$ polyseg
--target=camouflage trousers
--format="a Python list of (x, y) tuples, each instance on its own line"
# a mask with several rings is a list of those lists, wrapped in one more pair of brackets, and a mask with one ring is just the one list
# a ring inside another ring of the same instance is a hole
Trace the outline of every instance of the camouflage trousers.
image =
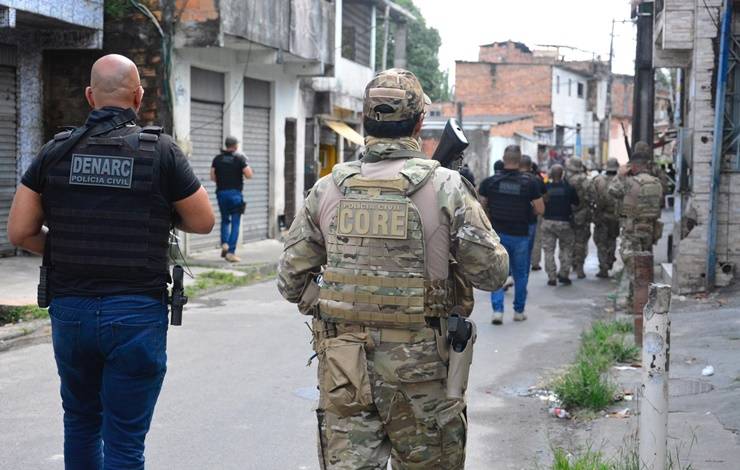
[[(572, 260), (572, 256), (574, 237), (574, 231), (569, 222), (552, 220), (543, 220), (541, 228), (542, 236), (542, 245), (544, 250), (545, 268), (549, 280), (555, 280), (557, 276), (565, 278), (569, 276)], [(555, 260), (555, 252), (556, 244), (558, 245), (559, 253), (560, 268), (558, 271)]]
[[(319, 354), (320, 399), (317, 411), (319, 427), (319, 457), (322, 470), (386, 470), (389, 459), (394, 470), (463, 470), (467, 429), (466, 406), (464, 400), (448, 399), (446, 395), (447, 366), (439, 356), (433, 330), (427, 328), (419, 332), (395, 330), (406, 336), (401, 343), (398, 338), (384, 339), (386, 330), (364, 328), (369, 334), (372, 343), (365, 347), (363, 364), (367, 369), (369, 401), (364, 405), (336, 408), (338, 394), (321, 377), (331, 365), (326, 355)], [(342, 328), (358, 329), (363, 328), (337, 325), (338, 338), (343, 337)]]
[(593, 237), (597, 248), (599, 264), (599, 269), (608, 271), (613, 268), (613, 264), (616, 260), (616, 242), (619, 235), (619, 220), (602, 219), (595, 222)]
[(591, 236), (591, 224), (589, 223), (584, 225), (577, 225), (573, 227), (574, 234), (573, 255), (572, 264), (575, 269), (581, 268), (582, 269), (588, 254), (588, 243)]
[(534, 243), (531, 256), (531, 267), (540, 266), (542, 255), (542, 224), (543, 220), (544, 220), (542, 216), (538, 216), (537, 221), (537, 228), (535, 236)]
[(621, 234), (620, 249), (620, 255), (624, 264), (624, 268), (622, 276), (622, 283), (626, 288), (627, 295), (626, 306), (628, 311), (632, 310), (634, 286), (634, 271), (633, 254), (646, 251), (651, 252), (653, 243), (653, 233), (633, 233), (622, 230)]

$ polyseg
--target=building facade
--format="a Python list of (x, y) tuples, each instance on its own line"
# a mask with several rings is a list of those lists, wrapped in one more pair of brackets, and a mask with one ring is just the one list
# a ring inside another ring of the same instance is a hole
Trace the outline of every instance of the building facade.
[(638, 2), (654, 16), (653, 66), (677, 69), (676, 123), (679, 127), (676, 152), (677, 186), (674, 211), (673, 262), (670, 268), (674, 291), (681, 293), (704, 291), (727, 284), (734, 278), (740, 259), (740, 190), (740, 147), (738, 143), (740, 124), (740, 107), (737, 100), (737, 92), (740, 88), (740, 74), (737, 70), (737, 55), (740, 51), (734, 38), (740, 29), (740, 9), (732, 0), (664, 0), (655, 2)]
[(58, 50), (78, 51), (92, 49), (98, 49), (102, 46), (103, 12), (103, 0), (70, 0), (63, 2), (51, 0), (2, 0), (0, 7), (0, 256), (13, 255), (16, 249), (8, 242), (6, 228), (11, 202), (20, 178), (45, 141), (43, 113), (45, 105), (44, 98), (50, 80), (44, 73), (44, 56)]

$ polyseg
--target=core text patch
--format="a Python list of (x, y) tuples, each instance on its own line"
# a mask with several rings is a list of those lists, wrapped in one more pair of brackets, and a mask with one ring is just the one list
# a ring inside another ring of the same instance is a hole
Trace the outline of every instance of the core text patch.
[(73, 154), (71, 164), (70, 171), (69, 184), (118, 188), (131, 188), (133, 171), (134, 159), (130, 157)]

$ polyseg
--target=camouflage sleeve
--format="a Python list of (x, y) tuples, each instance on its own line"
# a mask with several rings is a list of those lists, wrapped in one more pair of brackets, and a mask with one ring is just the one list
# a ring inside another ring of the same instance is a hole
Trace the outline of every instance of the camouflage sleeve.
[(459, 265), (462, 273), (473, 286), (479, 289), (490, 291), (500, 288), (504, 283), (508, 274), (508, 255), (491, 225), (489, 220), (477, 198), (476, 190), (458, 173), (447, 170), (436, 170), (434, 182), (436, 191), (439, 196), (439, 202), (443, 212), (449, 217), (450, 223), (451, 251)]
[(285, 299), (294, 303), (298, 303), (306, 287), (311, 280), (313, 273), (317, 273), (326, 262), (326, 254), (323, 236), (318, 223), (318, 211), (321, 185), (327, 183), (325, 178), (316, 183), (306, 199), (304, 206), (297, 214), (290, 228), (284, 244), (284, 250), (279, 261), (278, 272), (278, 290)]
[(610, 196), (620, 201), (624, 196), (625, 192), (625, 178), (620, 176), (613, 178), (608, 188), (608, 192)]

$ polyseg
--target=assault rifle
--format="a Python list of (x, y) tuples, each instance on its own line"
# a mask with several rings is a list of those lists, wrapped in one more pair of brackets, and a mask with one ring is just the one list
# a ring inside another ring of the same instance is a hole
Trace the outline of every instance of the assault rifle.
[(435, 160), (439, 161), (442, 167), (458, 171), (462, 165), (464, 150), (470, 145), (460, 125), (456, 119), (451, 118), (447, 121), (438, 145), (432, 157)]

